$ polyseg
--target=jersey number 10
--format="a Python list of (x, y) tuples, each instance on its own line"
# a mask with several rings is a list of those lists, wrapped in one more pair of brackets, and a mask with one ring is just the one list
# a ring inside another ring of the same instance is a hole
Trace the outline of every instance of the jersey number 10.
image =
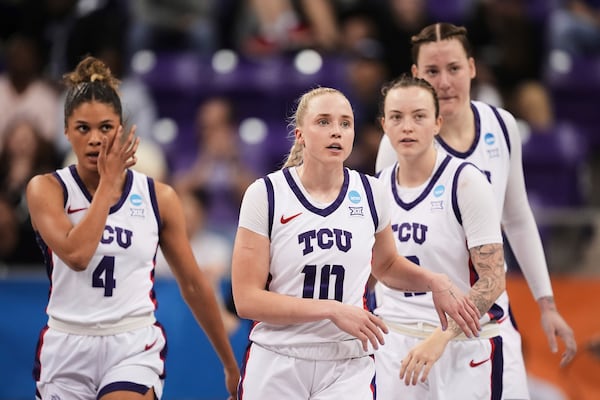
[[(343, 266), (339, 265), (324, 265), (320, 271), (319, 299), (328, 299), (329, 297), (330, 286), (332, 275), (335, 276), (334, 299), (341, 302), (343, 297), (343, 285), (345, 270)], [(303, 289), (303, 298), (314, 298), (317, 273), (317, 265), (306, 265), (302, 271), (305, 275)]]

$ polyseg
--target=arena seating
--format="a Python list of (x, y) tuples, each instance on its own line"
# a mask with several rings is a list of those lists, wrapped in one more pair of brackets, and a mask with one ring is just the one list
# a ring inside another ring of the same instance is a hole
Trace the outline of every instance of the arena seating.
[(197, 150), (197, 146), (193, 131), (193, 120), (196, 109), (202, 101), (213, 96), (221, 96), (229, 99), (234, 103), (239, 121), (248, 118), (258, 118), (264, 121), (268, 128), (260, 157), (253, 157), (259, 160), (281, 160), (290, 147), (287, 132), (287, 119), (295, 108), (294, 101), (304, 92), (317, 86), (328, 86), (345, 90), (346, 86), (346, 65), (341, 57), (323, 57), (321, 66), (312, 73), (303, 73), (297, 68), (298, 54), (287, 54), (265, 58), (239, 58), (236, 66), (229, 72), (219, 72), (213, 66), (215, 59), (188, 53), (172, 53), (164, 52), (156, 55), (155, 62), (149, 70), (139, 74), (141, 78), (147, 83), (157, 103), (160, 118), (171, 118), (176, 124), (178, 133), (174, 142), (164, 146), (170, 166), (176, 170), (193, 159)]

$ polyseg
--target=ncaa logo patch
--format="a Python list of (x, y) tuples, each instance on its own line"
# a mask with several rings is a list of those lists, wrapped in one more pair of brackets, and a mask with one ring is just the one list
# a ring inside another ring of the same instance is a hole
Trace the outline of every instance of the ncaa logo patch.
[(359, 203), (361, 200), (361, 195), (355, 190), (353, 190), (348, 193), (348, 197), (349, 201), (355, 204)]
[(141, 196), (138, 194), (132, 194), (129, 198), (129, 200), (132, 205), (137, 207), (142, 205), (143, 201)]
[(445, 186), (443, 185), (438, 185), (438, 186), (434, 188), (433, 193), (435, 197), (439, 197), (443, 195), (445, 191)]
[(484, 135), (484, 142), (488, 145), (494, 145), (495, 143), (495, 135), (489, 132)]

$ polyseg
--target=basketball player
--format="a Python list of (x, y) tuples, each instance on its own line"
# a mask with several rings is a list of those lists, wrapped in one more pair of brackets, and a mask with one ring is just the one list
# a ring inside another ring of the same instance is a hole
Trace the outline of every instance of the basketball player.
[(383, 319), (390, 331), (385, 343), (375, 355), (378, 399), (412, 398), (417, 399), (455, 399), (460, 392), (460, 399), (499, 399), (502, 391), (502, 341), (496, 321), (502, 317), (502, 309), (493, 304), (505, 287), (504, 259), (499, 218), (491, 185), (477, 168), (471, 164), (437, 151), (433, 143), (442, 123), (435, 91), (427, 81), (404, 75), (383, 87), (382, 125), (397, 153), (398, 162), (382, 171), (379, 177), (392, 195), (391, 224), (398, 252), (412, 261), (433, 271), (447, 274), (476, 304), (482, 316), (480, 338), (468, 339), (452, 321), (447, 331), (441, 331), (429, 294), (398, 291), (379, 282), (377, 292), (378, 306), (374, 313)]
[(134, 138), (135, 128), (124, 136), (121, 103), (117, 91), (118, 82), (101, 61), (88, 56), (65, 79), (69, 87), (65, 105), (65, 133), (77, 157), (77, 163), (55, 172), (34, 177), (27, 187), (27, 199), (32, 222), (44, 255), (51, 283), (47, 308), (48, 324), (41, 332), (37, 349), (34, 371), (37, 399), (126, 399), (161, 399), (167, 346), (164, 331), (153, 315), (157, 305), (153, 289), (154, 261), (159, 244), (180, 286), (183, 297), (208, 336), (225, 367), (226, 386), (233, 399), (236, 395), (239, 371), (220, 316), (219, 308), (210, 284), (197, 265), (187, 240), (181, 204), (172, 188), (130, 169), (135, 163), (139, 139)]
[[(565, 366), (572, 360), (576, 352), (576, 344), (572, 330), (557, 310), (541, 242), (525, 190), (521, 159), (521, 141), (514, 117), (506, 111), (477, 101), (470, 101), (471, 80), (475, 77), (476, 72), (465, 28), (446, 23), (438, 23), (426, 27), (412, 39), (413, 51), (412, 74), (430, 82), (438, 94), (443, 126), (436, 138), (439, 150), (471, 162), (484, 172), (493, 187), (503, 228), (541, 312), (541, 322), (552, 352), (558, 351), (556, 335), (563, 340), (565, 348), (560, 365)], [(500, 325), (504, 346), (504, 372), (503, 399), (529, 399), (526, 376), (521, 347), (521, 338), (510, 315), (507, 295), (504, 291), (499, 302), (505, 310), (505, 316)], [(396, 154), (385, 134), (378, 155), (376, 168), (378, 172), (396, 161)]]
[(479, 313), (472, 302), (458, 290), (446, 275), (418, 267), (397, 254), (389, 221), (389, 198), (380, 181), (343, 167), (351, 151), (354, 137), (353, 111), (347, 98), (335, 89), (317, 88), (301, 96), (293, 121), (295, 141), (284, 168), (252, 183), (246, 192), (242, 204), (232, 263), (232, 280), (235, 303), (240, 317), (255, 320), (238, 393), (240, 399), (375, 399), (373, 351), (384, 341), (383, 336), (388, 330), (379, 318), (366, 310), (365, 299), (366, 282), (371, 272), (390, 287), (419, 291), (430, 291), (443, 327), (448, 327), (444, 309), (468, 336), (479, 335)]

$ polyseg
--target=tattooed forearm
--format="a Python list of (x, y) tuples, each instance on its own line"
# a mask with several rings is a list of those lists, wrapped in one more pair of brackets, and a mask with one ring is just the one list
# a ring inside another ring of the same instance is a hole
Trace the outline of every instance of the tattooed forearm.
[[(502, 244), (487, 244), (470, 249), (471, 260), (476, 271), (479, 277), (469, 292), (469, 296), (475, 304), (481, 315), (485, 314), (505, 289), (505, 280), (504, 257), (503, 248)], [(459, 333), (463, 330), (459, 327), (452, 320), (450, 326), (453, 332)]]
[(470, 249), (471, 260), (479, 278), (471, 289), (469, 295), (482, 315), (487, 312), (497, 298), (505, 290), (505, 276), (503, 248), (502, 244), (487, 244)]

